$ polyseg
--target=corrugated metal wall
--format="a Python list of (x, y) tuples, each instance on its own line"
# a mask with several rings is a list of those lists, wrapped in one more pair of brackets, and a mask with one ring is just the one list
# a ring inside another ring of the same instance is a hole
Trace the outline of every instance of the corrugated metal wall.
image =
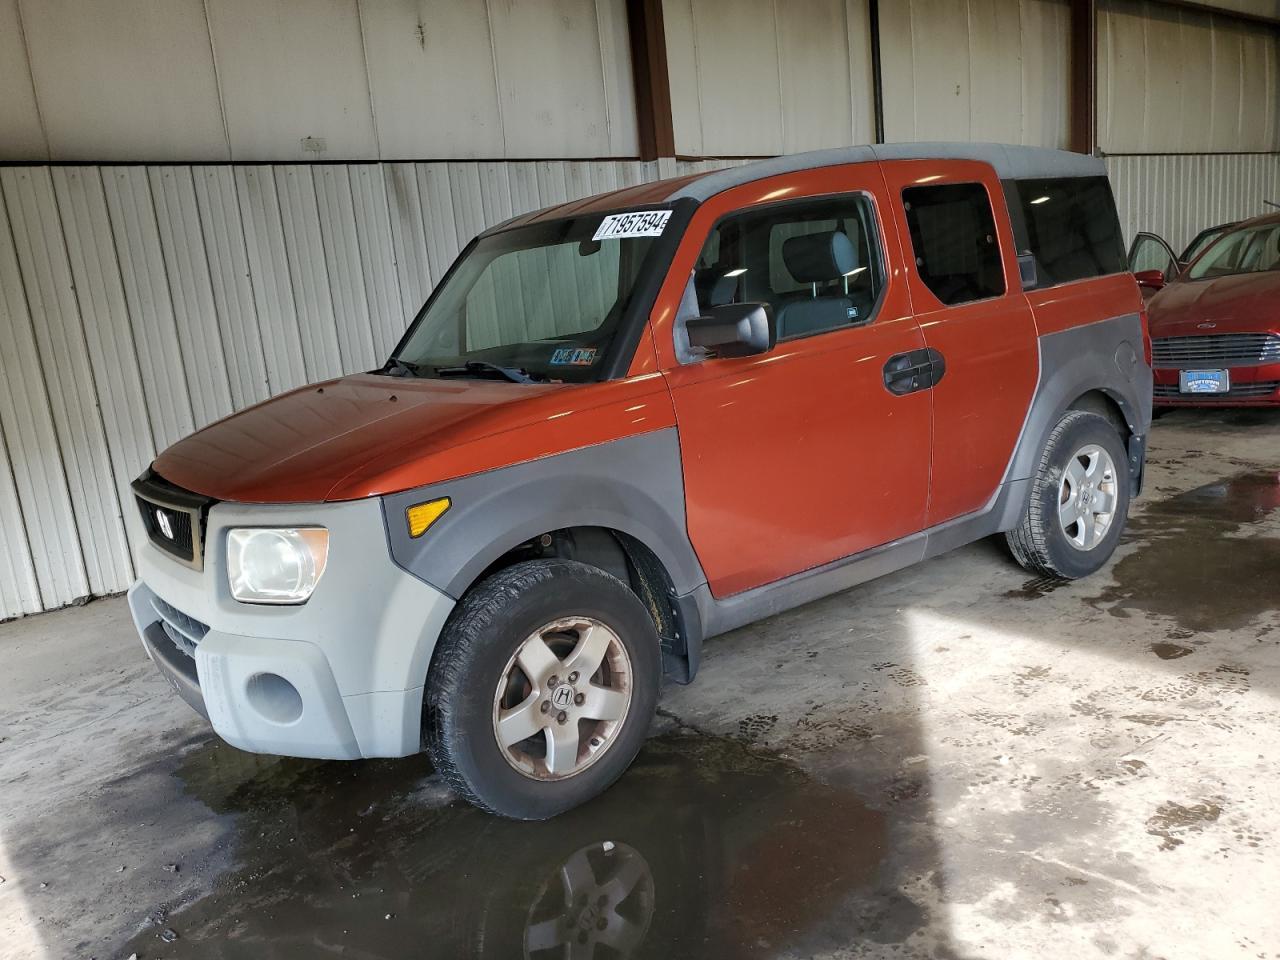
[(385, 357), (438, 278), (469, 239), (483, 228), (523, 211), (643, 181), (719, 166), (721, 162), (551, 161), (345, 165), (0, 167), (0, 619), (126, 589), (133, 577), (132, 552), (142, 537), (127, 486), (162, 448), (220, 416), (306, 382), (375, 366)]
[(1130, 239), (1139, 231), (1153, 232), (1169, 241), (1177, 253), (1205, 227), (1273, 212), (1263, 201), (1280, 202), (1280, 154), (1221, 154), (1194, 156), (1114, 156), (1105, 158), (1126, 236)]

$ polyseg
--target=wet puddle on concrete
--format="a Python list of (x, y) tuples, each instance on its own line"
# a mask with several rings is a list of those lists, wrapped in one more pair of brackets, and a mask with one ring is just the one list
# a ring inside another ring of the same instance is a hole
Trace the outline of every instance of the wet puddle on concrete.
[[(1123, 618), (1135, 610), (1171, 618), (1190, 635), (1206, 631), (1242, 628), (1275, 607), (1280, 580), (1280, 537), (1248, 535), (1248, 526), (1269, 519), (1280, 507), (1280, 472), (1249, 472), (1150, 503), (1143, 512), (1130, 518), (1125, 540), (1138, 540), (1138, 547), (1116, 562), (1111, 571), (1115, 582), (1090, 601)], [(1155, 645), (1151, 651), (1166, 660), (1183, 655), (1172, 645)]]
[(296, 957), (330, 953), (364, 958), (401, 956), (522, 958), (751, 957), (847, 945), (859, 939), (841, 909), (853, 895), (873, 891), (888, 844), (886, 818), (846, 791), (816, 783), (787, 761), (759, 753), (734, 740), (675, 734), (651, 740), (625, 778), (599, 800), (546, 823), (512, 823), (483, 814), (449, 798), (427, 774), (425, 760), (328, 763), (255, 757), (213, 742), (188, 756), (176, 774), (212, 812), (236, 817), (236, 869), (219, 880), (210, 894), (167, 916), (161, 911), (121, 954), (142, 957)]

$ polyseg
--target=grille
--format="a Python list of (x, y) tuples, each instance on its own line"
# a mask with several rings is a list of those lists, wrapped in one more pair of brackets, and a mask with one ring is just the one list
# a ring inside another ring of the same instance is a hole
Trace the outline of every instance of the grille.
[(196, 647), (209, 631), (209, 626), (183, 613), (158, 597), (153, 596), (151, 602), (166, 635), (180, 651), (190, 657), (194, 657)]
[(193, 535), (193, 516), (186, 511), (158, 504), (138, 495), (137, 502), (146, 531), (152, 542), (165, 551), (189, 563), (195, 559)]
[(181, 562), (198, 570), (203, 568), (203, 525), (207, 509), (214, 501), (169, 484), (149, 470), (132, 485), (143, 526), (151, 542), (163, 551)]
[(1196, 366), (1215, 368), (1258, 365), (1266, 363), (1280, 363), (1280, 336), (1268, 333), (1238, 333), (1213, 335), (1160, 338), (1153, 341), (1153, 361), (1155, 367), (1183, 369)]
[(1160, 399), (1182, 399), (1206, 402), (1265, 398), (1280, 388), (1280, 381), (1264, 381), (1232, 385), (1226, 394), (1181, 394), (1178, 384), (1155, 384), (1154, 389), (1154, 397)]

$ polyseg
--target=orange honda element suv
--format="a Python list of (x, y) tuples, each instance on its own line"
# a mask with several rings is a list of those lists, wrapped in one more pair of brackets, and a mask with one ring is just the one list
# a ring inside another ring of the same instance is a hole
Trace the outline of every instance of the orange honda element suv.
[(149, 535), (129, 602), (146, 650), (159, 669), (227, 742), (249, 751), (324, 758), (395, 757), (423, 752), (467, 800), (508, 818), (545, 819), (593, 797), (619, 778), (642, 746), (664, 679), (691, 681), (704, 639), (998, 532), (1023, 566), (1043, 574), (1074, 579), (1099, 569), (1113, 553), (1141, 479), (1153, 388), (1142, 298), (1127, 265), (1114, 203), (1101, 161), (1063, 152), (992, 145), (919, 145), (840, 148), (624, 189), (517, 217), (474, 238), (440, 282), (383, 368), (298, 389), (213, 424), (167, 449), (133, 488)]

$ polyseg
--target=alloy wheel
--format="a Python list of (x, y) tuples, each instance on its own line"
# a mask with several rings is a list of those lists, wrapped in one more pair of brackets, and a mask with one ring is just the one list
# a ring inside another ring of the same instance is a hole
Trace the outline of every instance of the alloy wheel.
[(1118, 496), (1118, 484), (1115, 464), (1109, 453), (1098, 444), (1089, 444), (1078, 450), (1068, 461), (1060, 483), (1058, 501), (1058, 517), (1060, 526), (1069, 543), (1075, 548), (1084, 551), (1092, 550), (1105, 538), (1114, 520)]
[(557, 619), (533, 632), (520, 644), (502, 673), (493, 700), (493, 733), (507, 763), (526, 776), (539, 781), (561, 780), (578, 774), (598, 759), (614, 743), (630, 709), (633, 688), (630, 658), (619, 636), (602, 621), (583, 616)]

